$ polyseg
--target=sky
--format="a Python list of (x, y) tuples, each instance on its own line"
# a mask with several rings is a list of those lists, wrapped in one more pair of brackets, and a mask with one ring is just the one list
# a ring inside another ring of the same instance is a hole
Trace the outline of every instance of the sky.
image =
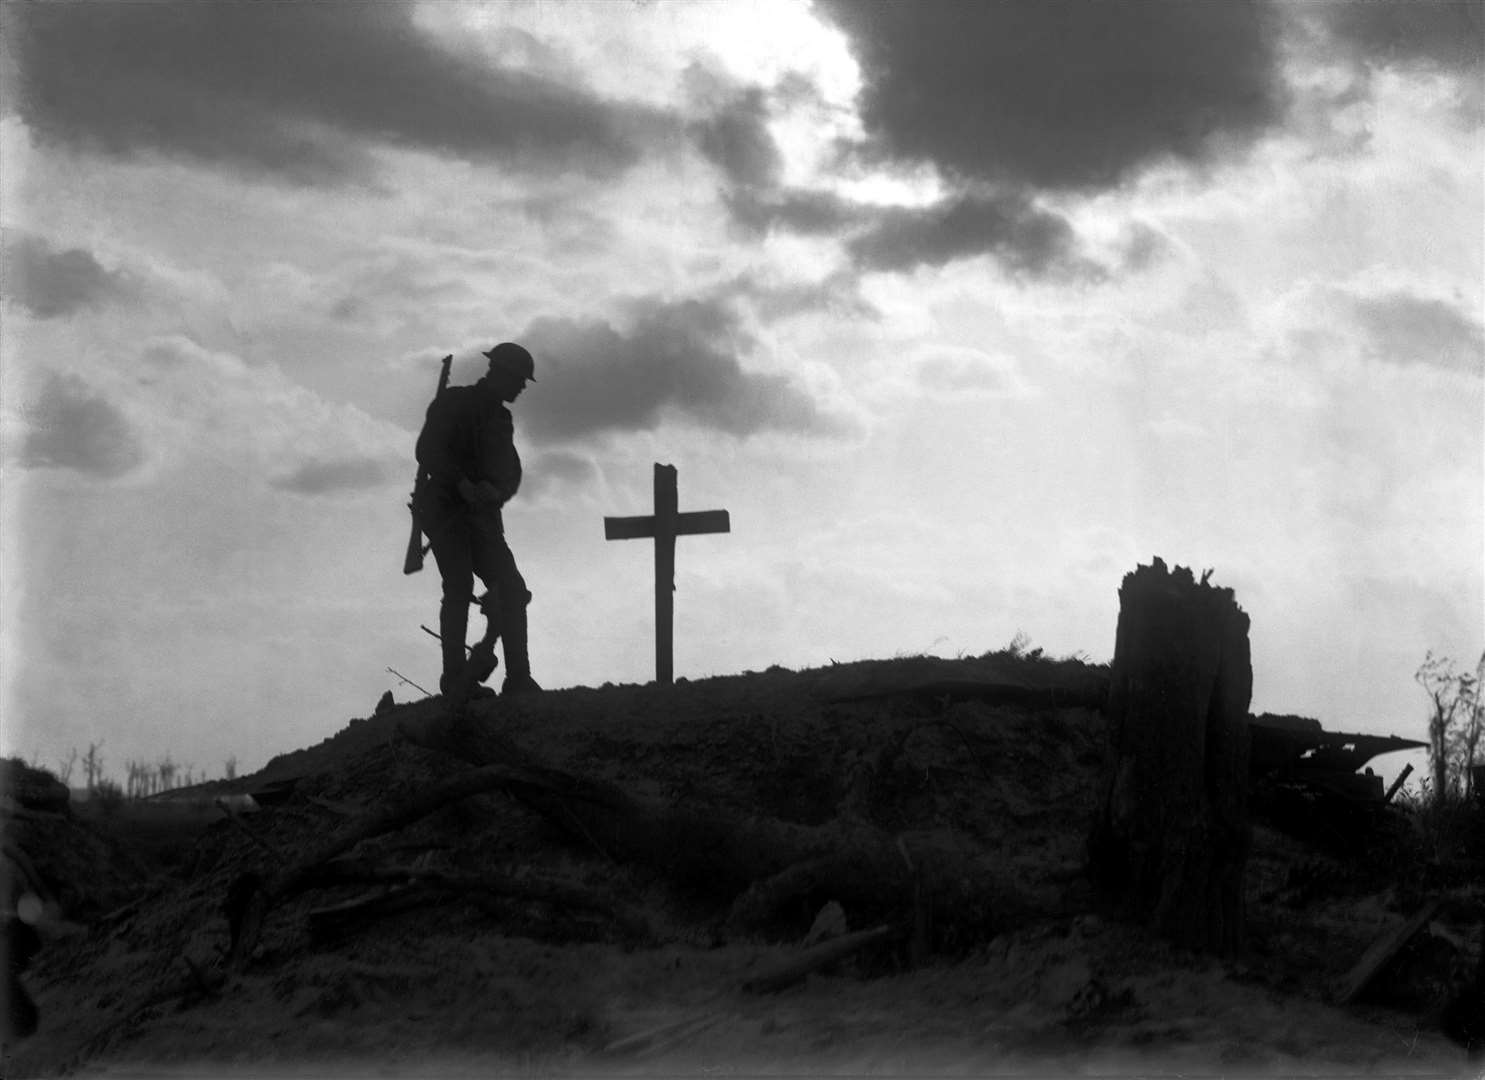
[(1022, 639), (1050, 654), (1111, 659), (1122, 576), (1155, 557), (1211, 574), (1251, 616), (1254, 710), (1316, 716), (1330, 729), (1423, 737), (1428, 700), (1412, 677), (1430, 651), (1471, 670), (1485, 645), (1485, 12), (1481, 2), (1037, 2), (867, 4), (832, 1), (163, 3), (0, 5), (0, 227), (0, 744), (46, 766), (98, 743), (107, 775), (165, 756), (210, 776), (322, 740), (393, 692), (403, 702), (438, 684), (437, 570), (403, 576), (415, 437), (446, 353), (458, 384), (478, 378), (483, 348), (515, 339), (536, 356), (536, 381), (513, 407), (526, 482), (505, 511), (508, 538), (530, 587), (532, 673), (548, 689), (654, 678), (653, 555), (646, 541), (605, 542), (602, 518), (650, 513), (653, 464), (677, 466), (681, 511), (728, 509), (732, 532), (678, 540), (674, 672), (686, 678), (909, 655), (974, 656)]

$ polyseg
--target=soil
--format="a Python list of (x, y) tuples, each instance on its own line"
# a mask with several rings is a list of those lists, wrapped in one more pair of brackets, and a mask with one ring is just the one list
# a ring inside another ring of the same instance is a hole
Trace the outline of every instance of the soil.
[[(1439, 1035), (1434, 1015), (1480, 950), (1479, 889), (1464, 872), (1434, 884), (1442, 913), (1358, 1003), (1333, 1005), (1334, 988), (1379, 936), (1406, 921), (1423, 888), (1395, 854), (1340, 857), (1260, 823), (1247, 869), (1249, 950), (1235, 962), (1182, 952), (1102, 912), (1083, 876), (1083, 844), (1096, 807), (1106, 744), (1094, 692), (1106, 672), (1085, 663), (1001, 654), (957, 661), (912, 658), (793, 672), (782, 669), (659, 686), (580, 688), (471, 704), (474, 713), (547, 765), (664, 801), (822, 826), (848, 801), (875, 826), (894, 833), (949, 829), (996, 857), (1028, 895), (1046, 898), (1046, 914), (973, 940), (884, 941), (776, 993), (745, 990), (748, 978), (796, 954), (830, 896), (819, 890), (746, 935), (725, 926), (728, 904), (703, 882), (676, 883), (565, 834), (504, 793), (475, 796), (357, 847), (357, 860), (431, 875), (505, 878), (583, 893), (592, 903), (552, 902), (479, 891), (406, 890), (363, 919), (326, 909), (388, 893), (384, 884), (310, 889), (272, 908), (247, 965), (231, 970), (225, 899), (244, 872), (272, 873), (346, 827), (470, 768), (421, 740), (447, 713), (440, 698), (386, 708), (314, 746), (282, 755), (255, 775), (196, 789), (203, 798), (256, 791), (279, 800), (242, 815), (118, 807), (109, 814), (15, 812), (6, 839), (24, 849), (63, 911), (25, 978), (42, 1016), (36, 1034), (5, 1047), (4, 1076), (456, 1076), (500, 1073), (645, 1076), (705, 1073), (870, 1075), (1297, 1074), (1471, 1075), (1462, 1050)], [(993, 685), (1027, 690), (1013, 704), (974, 688)], [(876, 921), (846, 909), (849, 932)]]

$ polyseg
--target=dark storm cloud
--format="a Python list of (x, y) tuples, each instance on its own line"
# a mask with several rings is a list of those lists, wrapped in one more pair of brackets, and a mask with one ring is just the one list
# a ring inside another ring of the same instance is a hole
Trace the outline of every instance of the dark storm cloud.
[(368, 458), (343, 458), (330, 460), (312, 460), (304, 463), (292, 473), (272, 480), (273, 487), (299, 494), (313, 496), (338, 493), (379, 486), (388, 480), (387, 470), (381, 462)]
[(3, 271), (0, 275), (0, 292), (38, 318), (46, 319), (64, 316), (83, 309), (132, 298), (137, 291), (124, 275), (106, 269), (87, 251), (80, 249), (58, 250), (38, 236), (17, 230), (5, 230), (0, 246), (3, 251)]
[(832, 235), (858, 224), (870, 214), (870, 209), (828, 192), (793, 189), (777, 189), (736, 188), (723, 192), (723, 200), (734, 222), (753, 234), (762, 234), (778, 229), (806, 235)]
[(11, 5), (12, 49), (20, 74), (16, 109), (42, 138), (125, 156), (149, 149), (315, 183), (362, 178), (369, 167), (368, 146), (379, 142), (496, 160), (515, 167), (609, 171), (636, 161), (638, 133), (656, 124), (653, 114), (612, 104), (535, 74), (491, 69), (473, 58), (444, 51), (414, 28), (412, 5), (400, 3), (248, 3), (238, 0), (211, 2), (69, 3)]
[(120, 477), (140, 465), (146, 459), (142, 442), (130, 421), (118, 408), (76, 376), (53, 374), (46, 384), (34, 406), (26, 410), (27, 431), (21, 453), (21, 462), (25, 467), (67, 469), (108, 479)]
[(765, 94), (761, 89), (754, 88), (742, 94), (704, 120), (693, 125), (692, 133), (699, 152), (716, 166), (730, 185), (745, 187), (773, 186), (782, 165), (779, 151), (766, 126), (768, 112)]
[(906, 271), (922, 265), (940, 266), (957, 259), (989, 254), (1010, 270), (1042, 275), (1055, 271), (1092, 271), (1076, 257), (1076, 235), (1063, 217), (1038, 209), (1022, 196), (964, 197), (922, 208), (898, 208), (882, 211), (869, 229), (847, 243), (857, 265), (868, 270)]
[(1380, 0), (1333, 2), (1321, 8), (1333, 37), (1350, 48), (1361, 58), (1380, 64), (1427, 65), (1462, 73), (1479, 67), (1485, 57), (1485, 7), (1476, 0)]
[(932, 161), (950, 176), (1051, 189), (1095, 189), (1115, 184), (1148, 164), (1170, 158), (1204, 162), (1220, 145), (1255, 137), (1279, 118), (1279, 85), (1268, 10), (1258, 2), (1170, 0), (1001, 0), (993, 3), (824, 1), (822, 10), (845, 30), (863, 69), (862, 114), (876, 151), (900, 159)]
[(521, 403), (523, 427), (539, 440), (561, 441), (609, 431), (653, 430), (667, 417), (678, 417), (740, 437), (761, 432), (832, 433), (842, 426), (788, 376), (746, 371), (739, 358), (756, 345), (725, 300), (649, 301), (633, 303), (630, 323), (621, 329), (604, 320), (540, 319), (528, 326), (520, 340), (537, 356), (538, 380)]
[(829, 193), (789, 189), (765, 191), (743, 189), (722, 196), (735, 224), (755, 235), (782, 230), (801, 235), (842, 237), (857, 270), (906, 272), (921, 266), (941, 266), (956, 260), (989, 255), (1011, 271), (1040, 275), (1071, 272), (1095, 272), (1092, 264), (1079, 257), (1076, 233), (1062, 216), (1035, 206), (1029, 198), (1018, 194), (978, 195), (960, 194), (920, 208), (858, 204)]
[(1421, 364), (1478, 374), (1485, 373), (1485, 327), (1458, 306), (1437, 298), (1419, 297), (1403, 291), (1384, 295), (1357, 299), (1354, 303), (1355, 317), (1367, 335), (1369, 352), (1379, 359), (1402, 364)]

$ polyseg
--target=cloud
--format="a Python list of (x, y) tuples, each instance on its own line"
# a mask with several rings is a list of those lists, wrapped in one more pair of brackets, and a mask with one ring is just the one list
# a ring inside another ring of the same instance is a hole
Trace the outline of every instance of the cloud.
[(920, 349), (914, 357), (916, 382), (921, 389), (936, 396), (948, 398), (982, 397), (997, 398), (1020, 398), (1034, 395), (1036, 391), (1022, 376), (1014, 359), (1008, 356), (988, 354), (978, 349), (937, 345)]
[(1415, 0), (1368, 0), (1364, 2), (1332, 2), (1321, 7), (1333, 39), (1352, 50), (1356, 57), (1383, 66), (1426, 66), (1465, 74), (1480, 67), (1485, 58), (1485, 9), (1476, 2), (1431, 2)]
[(807, 235), (833, 235), (861, 221), (871, 209), (851, 202), (831, 192), (789, 188), (776, 190), (749, 188), (736, 188), (724, 192), (723, 200), (734, 222), (756, 235), (766, 233), (778, 228)]
[(1368, 271), (1345, 283), (1305, 284), (1293, 290), (1278, 303), (1272, 317), (1284, 349), (1317, 364), (1347, 364), (1361, 357), (1396, 366), (1423, 366), (1478, 375), (1485, 374), (1485, 326), (1460, 295), (1446, 285), (1406, 281), (1382, 272)]
[(598, 465), (591, 456), (571, 450), (560, 448), (541, 452), (525, 463), (521, 492), (526, 496), (542, 495), (550, 491), (587, 489), (596, 484), (600, 476)]
[(907, 270), (921, 265), (940, 266), (956, 259), (989, 254), (1011, 270), (1038, 274), (1079, 268), (1075, 234), (1066, 219), (1038, 208), (1022, 196), (962, 196), (923, 208), (892, 208), (879, 211), (870, 229), (848, 242), (848, 249), (858, 265), (869, 270)]
[(21, 452), (21, 465), (31, 468), (63, 468), (106, 479), (120, 478), (142, 464), (146, 456), (141, 438), (125, 414), (78, 376), (52, 373), (33, 408), (26, 410), (27, 430)]
[(729, 184), (748, 188), (767, 187), (775, 184), (781, 170), (781, 155), (767, 128), (768, 111), (765, 93), (759, 88), (751, 88), (704, 120), (692, 125), (692, 131), (698, 150), (719, 169)]
[(82, 249), (57, 250), (43, 238), (24, 231), (8, 229), (3, 232), (3, 295), (19, 304), (37, 318), (48, 319), (65, 316), (78, 311), (135, 298), (136, 288), (126, 275), (104, 268), (92, 254)]
[(772, 191), (741, 189), (723, 195), (734, 222), (751, 233), (764, 234), (780, 229), (804, 235), (841, 237), (857, 270), (906, 272), (920, 266), (942, 266), (952, 261), (989, 255), (1011, 271), (1036, 275), (1093, 272), (1092, 264), (1079, 255), (1077, 235), (1064, 217), (1038, 206), (1022, 194), (958, 194), (925, 206), (886, 206), (853, 202), (830, 192), (790, 189)]
[(313, 496), (339, 493), (381, 486), (389, 479), (388, 469), (380, 460), (363, 458), (313, 459), (302, 464), (291, 473), (275, 478), (270, 482), (273, 487), (299, 494)]
[(947, 176), (1046, 189), (1083, 190), (1113, 186), (1148, 165), (1171, 159), (1206, 162), (1225, 145), (1254, 138), (1279, 119), (1281, 105), (1271, 18), (1259, 3), (1192, 3), (1187, 0), (1105, 0), (1099, 3), (867, 3), (827, 0), (822, 10), (847, 33), (863, 70), (862, 118), (877, 152), (898, 159), (934, 162)]
[(1376, 358), (1400, 364), (1421, 364), (1480, 374), (1485, 371), (1485, 327), (1455, 303), (1434, 297), (1421, 296), (1405, 291), (1395, 291), (1379, 295), (1358, 297), (1352, 301), (1354, 316), (1366, 334), (1368, 351)]
[(126, 157), (148, 150), (313, 184), (365, 180), (374, 168), (369, 148), (382, 143), (489, 160), (511, 168), (607, 173), (633, 165), (647, 136), (655, 133), (658, 115), (644, 108), (607, 102), (538, 72), (495, 69), (469, 55), (445, 52), (416, 29), (413, 4), (328, 2), (260, 4), (226, 0), (207, 4), (170, 1), (155, 3), (25, 5), (9, 12), (19, 77), (15, 108), (43, 139)]
[(757, 345), (731, 306), (722, 299), (678, 300), (645, 299), (630, 304), (630, 323), (622, 329), (599, 319), (541, 318), (529, 325), (520, 340), (531, 349), (538, 363), (537, 381), (523, 401), (523, 427), (539, 440), (562, 441), (610, 431), (653, 430), (668, 417), (679, 417), (739, 437), (770, 431), (828, 435), (842, 430), (842, 421), (830, 414), (802, 387), (787, 375), (746, 371), (739, 358)]

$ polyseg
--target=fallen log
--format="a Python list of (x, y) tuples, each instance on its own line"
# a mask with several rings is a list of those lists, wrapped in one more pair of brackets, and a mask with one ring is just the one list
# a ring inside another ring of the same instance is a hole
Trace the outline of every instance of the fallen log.
[(773, 965), (745, 980), (741, 988), (750, 993), (767, 993), (785, 988), (803, 979), (814, 972), (838, 962), (864, 949), (900, 934), (887, 924), (833, 938)]

